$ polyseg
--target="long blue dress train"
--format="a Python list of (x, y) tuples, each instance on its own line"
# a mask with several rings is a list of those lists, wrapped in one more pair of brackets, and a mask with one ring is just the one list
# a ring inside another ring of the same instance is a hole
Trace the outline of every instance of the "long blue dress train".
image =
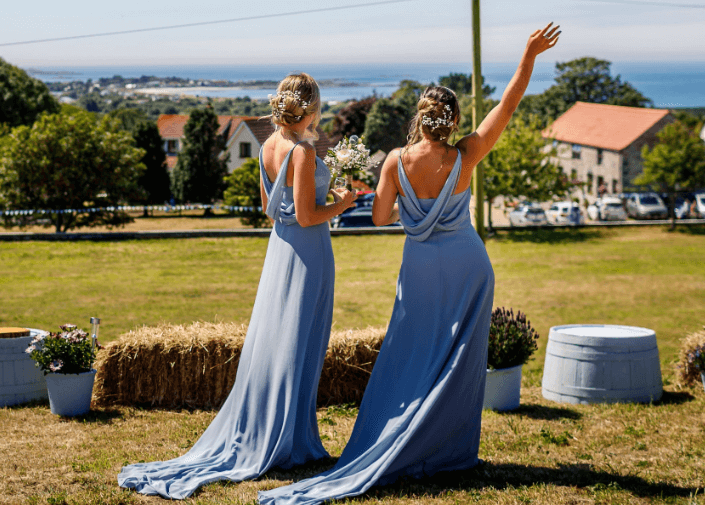
[(401, 221), (407, 234), (397, 286), (396, 298), (388, 330), (363, 398), (351, 438), (334, 468), (315, 477), (258, 494), (260, 504), (312, 505), (327, 500), (359, 495), (374, 485), (390, 483), (402, 476), (422, 477), (442, 471), (467, 469), (477, 465), (487, 360), (487, 346), (494, 289), (494, 274), (483, 243), (472, 226), (469, 211), (470, 189), (454, 195), (461, 168), (461, 157), (460, 152), (439, 196), (434, 199), (418, 199), (405, 174), (401, 159), (398, 164), (399, 179), (405, 196), (398, 196)]
[[(260, 150), (260, 170), (268, 198), (267, 214), (275, 220), (252, 313), (233, 388), (218, 414), (201, 437), (185, 455), (168, 461), (136, 464), (124, 467), (117, 477), (120, 487), (132, 488), (143, 494), (175, 499), (187, 498), (200, 486), (218, 480), (240, 481), (257, 477), (273, 467), (286, 468), (328, 456), (320, 441), (316, 417), (316, 394), (331, 330), (334, 288), (334, 262), (328, 223), (303, 228), (297, 223), (293, 201), (293, 188), (285, 186), (291, 150), (284, 160), (274, 183), (270, 182), (263, 166)], [(317, 204), (324, 205), (330, 182), (330, 171), (318, 157), (315, 175)]]

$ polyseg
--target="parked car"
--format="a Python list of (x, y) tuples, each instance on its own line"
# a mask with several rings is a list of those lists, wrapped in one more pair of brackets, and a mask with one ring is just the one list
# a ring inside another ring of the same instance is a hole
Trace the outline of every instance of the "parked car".
[(693, 208), (693, 216), (691, 217), (696, 217), (701, 219), (705, 218), (705, 193), (699, 193), (694, 195), (695, 197)]
[(666, 219), (668, 216), (668, 211), (662, 199), (656, 193), (637, 193), (631, 195), (626, 202), (626, 210), (628, 215), (636, 219)]
[(527, 205), (518, 205), (509, 215), (509, 220), (510, 226), (539, 226), (548, 224), (546, 214), (542, 208), (529, 204)]
[(675, 200), (675, 204), (674, 208), (676, 219), (687, 219), (690, 215), (691, 200), (688, 199), (681, 196), (677, 196)]
[(570, 201), (554, 202), (546, 213), (548, 222), (555, 225), (579, 225), (585, 222), (578, 203)]
[(607, 196), (597, 200), (596, 202), (588, 207), (588, 217), (593, 220), (608, 220), (623, 221), (627, 219), (627, 214), (624, 209), (622, 201), (620, 198)]
[[(350, 211), (334, 217), (331, 221), (331, 228), (337, 228), (370, 227), (376, 227), (372, 219), (372, 206), (364, 206), (362, 207), (355, 208)], [(400, 222), (397, 222), (387, 226), (401, 226)]]

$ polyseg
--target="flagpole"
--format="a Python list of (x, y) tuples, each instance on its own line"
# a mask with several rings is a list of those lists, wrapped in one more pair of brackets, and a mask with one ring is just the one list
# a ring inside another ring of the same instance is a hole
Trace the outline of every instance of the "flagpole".
[[(483, 117), (483, 103), (482, 82), (481, 59), (480, 26), (480, 0), (472, 0), (472, 23), (473, 45), (473, 53), (472, 92), (474, 99), (473, 115), (472, 119), (473, 131), (476, 131)], [(473, 190), (476, 205), (475, 212), (475, 218), (476, 230), (484, 243), (486, 236), (484, 213), (484, 200), (485, 200), (483, 183), (484, 177), (484, 171), (481, 162), (474, 168), (473, 179)]]

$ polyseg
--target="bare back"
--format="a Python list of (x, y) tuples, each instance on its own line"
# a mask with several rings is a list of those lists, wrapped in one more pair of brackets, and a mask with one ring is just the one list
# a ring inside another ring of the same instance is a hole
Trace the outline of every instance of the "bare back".
[[(270, 182), (274, 182), (276, 179), (281, 166), (290, 150), (294, 147), (295, 143), (276, 134), (269, 137), (264, 143), (262, 155), (264, 167)], [(287, 173), (286, 187), (293, 187), (294, 175), (294, 171), (291, 166)]]
[[(417, 197), (421, 199), (435, 199), (440, 194), (457, 158), (460, 154), (457, 149), (451, 146), (444, 147), (423, 143), (419, 143), (407, 148), (403, 148), (398, 152), (401, 157), (405, 173)], [(472, 171), (463, 166), (454, 194), (462, 193), (470, 187)], [(398, 174), (395, 174), (395, 183), (400, 194), (405, 196), (398, 179)]]

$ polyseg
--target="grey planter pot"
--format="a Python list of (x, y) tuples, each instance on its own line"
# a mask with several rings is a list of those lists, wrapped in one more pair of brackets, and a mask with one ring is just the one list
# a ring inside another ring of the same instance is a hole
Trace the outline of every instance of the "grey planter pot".
[(89, 411), (96, 370), (92, 370), (79, 374), (72, 374), (50, 373), (46, 375), (46, 380), (50, 405), (51, 413), (58, 415), (69, 417), (83, 415)]

